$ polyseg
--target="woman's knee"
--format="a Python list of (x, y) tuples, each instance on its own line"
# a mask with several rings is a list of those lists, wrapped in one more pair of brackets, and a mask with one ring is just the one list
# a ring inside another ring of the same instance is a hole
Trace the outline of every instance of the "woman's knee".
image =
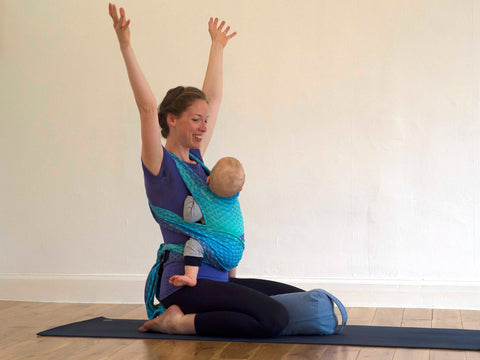
[(289, 316), (288, 312), (284, 306), (278, 302), (272, 299), (272, 303), (270, 309), (263, 320), (262, 329), (258, 337), (274, 337), (280, 335), (285, 328), (288, 324), (289, 320)]

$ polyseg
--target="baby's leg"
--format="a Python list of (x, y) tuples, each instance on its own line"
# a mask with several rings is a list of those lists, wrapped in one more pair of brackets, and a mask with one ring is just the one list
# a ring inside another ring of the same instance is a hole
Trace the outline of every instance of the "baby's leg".
[(189, 286), (191, 287), (196, 286), (197, 282), (198, 271), (203, 259), (203, 248), (197, 240), (190, 238), (185, 245), (184, 253), (185, 273), (184, 275), (175, 275), (170, 278), (169, 282), (175, 286)]
[(184, 249), (184, 259), (185, 265), (199, 267), (203, 261), (204, 250), (200, 243), (196, 239), (190, 238), (186, 243)]
[(192, 287), (197, 285), (197, 279), (199, 268), (198, 266), (193, 266), (185, 265), (185, 274), (183, 275), (176, 275), (172, 276), (169, 280), (169, 282), (175, 286), (188, 286)]

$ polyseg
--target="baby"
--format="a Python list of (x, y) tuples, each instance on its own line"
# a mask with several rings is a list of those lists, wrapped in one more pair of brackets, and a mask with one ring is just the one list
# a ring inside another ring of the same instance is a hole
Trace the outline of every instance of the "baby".
[[(232, 157), (224, 157), (216, 163), (206, 181), (211, 191), (218, 196), (223, 198), (227, 198), (235, 196), (242, 190), (245, 180), (245, 176), (242, 164), (236, 159)], [(184, 253), (185, 275), (174, 275), (168, 281), (175, 286), (182, 286), (184, 285), (192, 287), (196, 285), (199, 267), (202, 263), (204, 251), (202, 245), (196, 240), (191, 238), (185, 243)], [(192, 196), (187, 196), (184, 203), (184, 219), (188, 222), (193, 222), (202, 221), (204, 224), (203, 215), (199, 206)]]

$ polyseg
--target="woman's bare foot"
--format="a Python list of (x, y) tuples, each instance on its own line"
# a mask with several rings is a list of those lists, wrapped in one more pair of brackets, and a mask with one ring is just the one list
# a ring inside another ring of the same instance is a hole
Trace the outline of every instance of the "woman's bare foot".
[(151, 320), (146, 321), (139, 329), (140, 332), (145, 332), (150, 331), (162, 333), (175, 334), (194, 334), (196, 333), (194, 325), (194, 314), (189, 314), (185, 315), (181, 309), (176, 305), (172, 305), (161, 315)]
[(194, 279), (188, 276), (184, 275), (174, 275), (169, 279), (169, 283), (175, 286), (187, 286), (192, 287), (196, 286), (197, 282), (196, 279)]

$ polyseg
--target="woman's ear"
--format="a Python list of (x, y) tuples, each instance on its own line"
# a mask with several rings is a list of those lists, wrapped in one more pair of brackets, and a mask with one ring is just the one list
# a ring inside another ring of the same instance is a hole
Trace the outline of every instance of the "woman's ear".
[(176, 118), (174, 114), (170, 113), (168, 113), (167, 116), (167, 124), (171, 127), (175, 127), (176, 123)]

